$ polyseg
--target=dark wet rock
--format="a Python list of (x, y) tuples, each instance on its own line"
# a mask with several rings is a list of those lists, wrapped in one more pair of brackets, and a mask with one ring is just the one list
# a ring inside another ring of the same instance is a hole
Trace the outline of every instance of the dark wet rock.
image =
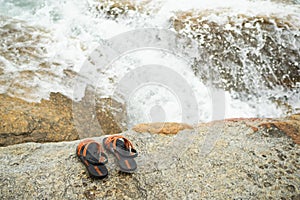
[(100, 125), (103, 132), (107, 134), (113, 134), (120, 133), (127, 130), (127, 115), (126, 108), (124, 104), (117, 101), (117, 100), (110, 98), (98, 98), (97, 101), (96, 111), (98, 120)]
[(141, 10), (141, 7), (131, 1), (121, 1), (115, 0), (117, 1), (106, 1), (100, 2), (100, 5), (96, 8), (98, 9), (101, 11), (102, 11), (108, 16), (114, 18), (118, 17), (118, 16), (127, 14), (130, 11), (136, 11)]
[(122, 16), (126, 16), (130, 13), (143, 14), (149, 15), (149, 14), (154, 12), (155, 9), (151, 6), (148, 5), (152, 2), (147, 0), (140, 1), (120, 0), (100, 0), (96, 5), (96, 9), (97, 11), (105, 14), (108, 18), (111, 18), (115, 19)]
[(296, 195), (294, 195), (290, 198), (293, 200), (300, 200), (300, 194)]
[(127, 117), (125, 105), (111, 98), (101, 98), (97, 96), (91, 88), (86, 88), (84, 97), (78, 102), (73, 102), (73, 111), (72, 109), (74, 119), (73, 123), (74, 123), (78, 132), (80, 138), (95, 137), (102, 135), (109, 134), (115, 134), (127, 130), (127, 122), (126, 117)]
[[(97, 180), (89, 178), (87, 171), (74, 153), (79, 141), (41, 144), (35, 143), (29, 143), (0, 148), (0, 191), (2, 199), (119, 199), (246, 199), (251, 198), (258, 199), (283, 197), (287, 199), (296, 199), (300, 191), (299, 162), (300, 146), (295, 144), (288, 136), (265, 138), (241, 122), (217, 122), (210, 125), (203, 125), (194, 130), (188, 130), (182, 131), (175, 135), (140, 133), (130, 131), (122, 134), (127, 136), (138, 150), (140, 155), (136, 158), (139, 170), (132, 174), (125, 174), (120, 172), (114, 158), (109, 154), (109, 161), (107, 165), (109, 176), (103, 180)], [(207, 142), (209, 135), (216, 135), (215, 141), (210, 148)], [(286, 157), (283, 161), (276, 155), (279, 150)], [(210, 149), (209, 153), (204, 153), (202, 149)], [(97, 137), (97, 141), (101, 142), (102, 138)]]
[(272, 2), (281, 3), (285, 5), (286, 4), (296, 4), (296, 5), (300, 3), (299, 0), (271, 0)]
[(74, 71), (70, 69), (64, 69), (63, 72), (67, 77), (72, 78), (76, 78), (78, 75), (79, 74)]
[[(274, 16), (248, 16), (241, 14), (232, 15), (228, 9), (218, 9), (220, 10), (191, 11), (177, 12), (171, 21), (175, 30), (181, 35), (187, 36), (197, 41), (199, 45), (200, 55), (196, 57), (194, 66), (192, 67), (196, 75), (200, 77), (205, 82), (211, 82), (216, 86), (231, 91), (235, 91), (241, 94), (262, 95), (257, 91), (262, 90), (271, 90), (278, 87), (282, 87), (288, 90), (296, 90), (297, 84), (300, 80), (299, 72), (300, 68), (299, 46), (300, 42), (300, 27), (293, 22), (299, 21), (291, 16), (280, 17)], [(274, 100), (282, 101), (282, 97)]]

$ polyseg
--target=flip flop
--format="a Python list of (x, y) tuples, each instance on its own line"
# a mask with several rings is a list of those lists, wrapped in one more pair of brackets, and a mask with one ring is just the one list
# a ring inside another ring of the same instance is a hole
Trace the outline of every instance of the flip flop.
[(130, 173), (131, 172), (135, 171), (137, 169), (137, 165), (134, 159), (138, 154), (136, 150), (134, 149), (133, 145), (128, 139), (123, 136), (119, 135), (112, 135), (114, 136), (110, 136), (103, 139), (103, 144), (104, 148), (114, 155), (117, 158), (119, 166), (121, 171)]
[(102, 179), (106, 177), (108, 175), (108, 171), (105, 165), (108, 161), (107, 155), (105, 154), (101, 145), (101, 144), (91, 139), (86, 139), (79, 143), (77, 147), (76, 152), (77, 155), (81, 161), (86, 167), (91, 177), (99, 178)]

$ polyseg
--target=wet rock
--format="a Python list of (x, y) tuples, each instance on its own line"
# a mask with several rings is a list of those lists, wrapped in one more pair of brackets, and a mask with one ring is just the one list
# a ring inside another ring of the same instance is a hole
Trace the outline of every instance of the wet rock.
[(291, 137), (296, 144), (300, 144), (300, 112), (299, 114), (295, 114), (279, 121), (275, 120), (268, 122), (261, 123), (259, 126), (268, 130), (272, 130), (276, 129), (278, 131), (276, 132), (281, 131)]
[(33, 61), (39, 61), (41, 62), (45, 60), (47, 52), (47, 44), (52, 42), (50, 31), (42, 27), (31, 26), (23, 21), (3, 16), (0, 16), (0, 44), (1, 42), (0, 51), (0, 55), (5, 59), (10, 62), (10, 64), (18, 66), (31, 63)]
[[(60, 93), (51, 93), (49, 100), (43, 100), (39, 103), (32, 103), (3, 94), (0, 95), (0, 119), (1, 123), (0, 130), (0, 146), (4, 146), (27, 142), (50, 142), (74, 140), (80, 138), (95, 137), (108, 134), (114, 134), (123, 132), (127, 130), (127, 118), (125, 105), (111, 98), (96, 98), (92, 92), (87, 90), (83, 99), (78, 102), (74, 102)], [(213, 126), (217, 123), (221, 124), (231, 123), (229, 124), (241, 123), (252, 129), (252, 131), (265, 137), (278, 138), (284, 137), (287, 135), (292, 138), (296, 144), (300, 144), (299, 135), (300, 130), (299, 119), (299, 113), (282, 119), (239, 118), (229, 119), (199, 125), (199, 127), (206, 126)], [(190, 125), (182, 123), (167, 123), (152, 123), (136, 125), (133, 130), (140, 133), (145, 132), (163, 134), (176, 134), (183, 130), (194, 129)]]
[(157, 11), (157, 3), (155, 7), (153, 3), (154, 2), (147, 0), (140, 1), (120, 0), (100, 0), (96, 5), (96, 10), (99, 12), (104, 13), (107, 17), (115, 19), (122, 16), (126, 16), (130, 13), (140, 14), (144, 14), (148, 15), (151, 13), (155, 12), (156, 9)]
[[(175, 135), (140, 133), (129, 131), (122, 134), (130, 139), (138, 150), (139, 155), (136, 159), (139, 168), (134, 174), (125, 174), (120, 172), (115, 159), (109, 154), (109, 161), (106, 165), (109, 172), (109, 177), (101, 181), (89, 178), (87, 171), (74, 153), (79, 141), (41, 144), (35, 143), (29, 143), (0, 148), (0, 191), (2, 199), (13, 199), (17, 198), (28, 199), (124, 199), (244, 199), (252, 198), (261, 199), (267, 196), (271, 198), (283, 197), (287, 199), (297, 199), (300, 186), (300, 178), (296, 174), (299, 170), (299, 159), (300, 149), (288, 136), (265, 138), (257, 133), (253, 133), (252, 129), (246, 126), (241, 122), (227, 122), (220, 126), (216, 122), (215, 124), (199, 126), (194, 130), (184, 130)], [(217, 134), (216, 141), (209, 153), (204, 154), (200, 149), (207, 148), (207, 136)], [(278, 150), (287, 156), (283, 162), (277, 155)], [(104, 137), (97, 137), (97, 141), (101, 142)], [(258, 166), (268, 166), (262, 168)]]
[(245, 124), (245, 125), (253, 130), (253, 132), (260, 132), (262, 136), (267, 137), (285, 137), (285, 134), (286, 135), (292, 138), (292, 139), (296, 144), (300, 144), (300, 113), (296, 114), (294, 114), (284, 118), (273, 119), (271, 118), (235, 118), (216, 121), (214, 121), (207, 124), (211, 126), (216, 123), (220, 123), (233, 122), (231, 123), (241, 122)]
[[(59, 93), (51, 93), (49, 100), (42, 100), (41, 102), (31, 103), (17, 98), (11, 97), (5, 94), (0, 94), (0, 120), (1, 124), (0, 129), (0, 146), (4, 146), (27, 142), (50, 142), (75, 140), (80, 138), (93, 137), (109, 134), (119, 133), (126, 130), (126, 121), (124, 121), (126, 114), (124, 110), (124, 105), (112, 99), (96, 99), (95, 103), (95, 96), (88, 92), (86, 92), (85, 97), (79, 102), (74, 102), (67, 97)], [(92, 97), (94, 101), (90, 101)]]
[(42, 100), (41, 103), (32, 103), (16, 98), (10, 97), (4, 94), (0, 94), (0, 119), (1, 123), (0, 130), (0, 146), (4, 146), (14, 144), (26, 142), (40, 142), (70, 140), (78, 139), (78, 135), (72, 123), (72, 101), (59, 93), (51, 93), (49, 100)]
[(101, 126), (102, 131), (106, 134), (114, 134), (123, 132), (127, 130), (127, 114), (125, 105), (112, 98), (100, 98), (98, 99), (97, 100), (97, 104), (96, 108), (97, 116), (99, 122)]
[[(199, 56), (195, 57), (195, 62), (192, 68), (197, 76), (201, 77), (204, 82), (212, 81), (215, 86), (231, 91), (237, 91), (241, 97), (246, 94), (259, 95), (258, 90), (271, 90), (281, 85), (286, 89), (296, 91), (298, 82), (300, 82), (299, 69), (300, 60), (298, 48), (300, 47), (294, 45), (294, 40), (298, 45), (300, 41), (300, 27), (293, 22), (298, 20), (290, 16), (285, 16), (279, 17), (274, 15), (268, 16), (259, 15), (255, 16), (247, 16), (243, 14), (237, 14), (233, 15), (230, 9), (209, 10), (197, 11), (198, 10), (177, 12), (174, 17), (170, 20), (175, 30), (180, 34), (194, 39), (199, 45)], [(284, 97), (273, 100), (276, 101), (283, 101), (281, 104), (285, 104)], [(259, 83), (254, 82), (259, 79)], [(269, 98), (274, 98), (273, 94)]]
[(273, 2), (287, 4), (295, 4), (296, 5), (300, 3), (298, 0), (272, 0)]
[(149, 123), (139, 124), (133, 127), (132, 130), (142, 133), (142, 132), (146, 132), (158, 134), (176, 134), (180, 131), (187, 129), (192, 129), (194, 128), (190, 125), (182, 123), (160, 122), (162, 123), (156, 122), (158, 123)]
[(99, 98), (94, 92), (91, 88), (86, 88), (84, 98), (78, 102), (73, 102), (73, 109), (74, 123), (78, 132), (80, 138), (94, 137), (98, 137), (102, 135), (109, 134), (115, 134), (127, 130), (127, 117), (125, 105), (111, 98)]
[(0, 53), (1, 57), (0, 66), (0, 93), (3, 93), (29, 101), (41, 101), (42, 98), (47, 98), (49, 95), (49, 91), (55, 90), (56, 91), (70, 91), (70, 88), (73, 88), (73, 78), (61, 72), (68, 66), (72, 65), (71, 61), (67, 61), (57, 55), (56, 55), (54, 46), (56, 46), (58, 41), (53, 32), (45, 27), (34, 25), (32, 25), (28, 22), (9, 17), (0, 16)]

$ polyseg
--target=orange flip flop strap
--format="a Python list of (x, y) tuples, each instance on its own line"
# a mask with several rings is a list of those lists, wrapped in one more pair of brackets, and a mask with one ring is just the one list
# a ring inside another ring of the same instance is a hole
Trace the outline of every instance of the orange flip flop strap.
[(85, 158), (87, 153), (88, 147), (91, 143), (96, 143), (98, 148), (98, 153), (100, 154), (99, 159), (99, 161), (98, 159), (99, 163), (103, 163), (107, 162), (104, 160), (108, 158), (102, 155), (106, 154), (104, 152), (104, 148), (103, 150), (102, 145), (94, 140), (91, 141), (86, 143), (86, 145), (83, 152), (83, 155)]
[(126, 148), (130, 149), (134, 149), (133, 145), (128, 139), (121, 135), (115, 135), (108, 137), (105, 142), (106, 145), (109, 146), (109, 143), (112, 142), (113, 144), (113, 148), (116, 149), (116, 143), (118, 139), (123, 139), (124, 143)]
[(80, 155), (80, 152), (83, 146), (89, 143), (95, 141), (92, 139), (86, 139), (82, 141), (81, 141), (78, 146), (77, 150), (78, 150), (77, 154)]

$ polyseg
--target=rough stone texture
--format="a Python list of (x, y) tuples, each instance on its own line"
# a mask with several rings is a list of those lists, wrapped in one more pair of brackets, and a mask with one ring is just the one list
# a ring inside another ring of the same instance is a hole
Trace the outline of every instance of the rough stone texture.
[(292, 138), (293, 140), (296, 144), (300, 144), (300, 113), (296, 114), (279, 121), (280, 120), (274, 120), (271, 122), (265, 122), (260, 124), (259, 126), (267, 129), (273, 131), (277, 129), (283, 132)]
[(191, 129), (194, 128), (190, 125), (182, 123), (178, 123), (162, 122), (159, 122), (155, 123), (147, 123), (139, 124), (133, 127), (132, 130), (142, 133), (143, 132), (155, 133), (166, 134), (176, 134), (180, 131), (187, 129)]
[(0, 130), (0, 146), (3, 146), (20, 143), (33, 141), (34, 142), (59, 141), (66, 140), (73, 140), (78, 139), (78, 135), (72, 123), (72, 103), (70, 99), (58, 93), (51, 93), (50, 100), (42, 100), (41, 103), (30, 103), (17, 98), (13, 98), (3, 94), (0, 95), (0, 119), (1, 123)]
[[(234, 118), (216, 121), (213, 121), (205, 124), (211, 126), (215, 124), (215, 123), (226, 122), (240, 122), (246, 125), (252, 129), (255, 132), (262, 130), (269, 132), (269, 134), (273, 134), (278, 135), (278, 133), (285, 134), (292, 138), (292, 139), (296, 144), (300, 144), (300, 113), (297, 113), (290, 116), (283, 118), (279, 119), (267, 118)], [(199, 126), (202, 126), (203, 124), (199, 124)]]
[[(49, 100), (43, 100), (39, 103), (32, 103), (16, 98), (11, 97), (5, 94), (0, 94), (0, 146), (4, 146), (27, 142), (45, 142), (66, 141), (75, 140), (79, 138), (89, 137), (93, 137), (106, 134), (112, 134), (119, 133), (126, 130), (126, 126), (121, 126), (122, 123), (117, 122), (119, 115), (126, 115), (126, 112), (123, 112), (124, 106), (112, 99), (98, 99), (94, 105), (90, 102), (91, 93), (87, 92), (83, 100), (79, 102), (74, 102), (60, 93), (51, 93)], [(77, 113), (76, 123), (74, 123), (74, 113)], [(116, 111), (118, 107), (120, 111)], [(99, 129), (99, 125), (103, 128)]]
[(111, 98), (96, 98), (95, 94), (91, 88), (86, 89), (84, 98), (79, 102), (74, 102), (73, 109), (74, 123), (78, 132), (80, 138), (94, 137), (106, 134), (115, 134), (127, 130), (127, 122), (126, 118), (127, 114), (126, 112), (125, 105)]
[[(84, 166), (75, 155), (75, 150), (79, 141), (41, 144), (29, 143), (0, 148), (0, 189), (1, 199), (148, 199), (281, 199), (299, 199), (300, 189), (300, 165), (299, 161), (300, 151), (299, 145), (295, 144), (289, 137), (279, 131), (275, 134), (271, 134), (263, 129), (256, 132), (242, 122), (216, 122), (210, 126), (203, 124), (195, 130), (186, 130), (174, 135), (128, 132), (124, 133), (134, 144), (140, 153), (136, 159), (139, 167), (137, 172), (133, 174), (125, 174), (119, 172), (114, 159), (109, 154), (109, 162), (106, 166), (109, 170), (109, 177), (103, 180), (96, 180), (89, 178)], [(202, 149), (210, 149), (206, 154)], [(213, 135), (214, 142), (209, 141)], [(94, 138), (99, 142), (102, 138)]]
[[(262, 118), (233, 118), (229, 119), (221, 120), (205, 123), (205, 125), (211, 126), (216, 123), (229, 122), (240, 122), (246, 125), (251, 128), (255, 132), (264, 129), (268, 132), (276, 132), (280, 131), (285, 134), (292, 138), (296, 144), (300, 144), (300, 113), (280, 119)], [(181, 123), (157, 122), (159, 123), (148, 123), (138, 124), (131, 129), (135, 131), (141, 133), (146, 132), (158, 134), (176, 134), (180, 131), (187, 129), (192, 129), (193, 127), (187, 124)], [(200, 127), (204, 124), (199, 124)]]
[[(109, 134), (113, 134), (120, 133), (127, 130), (127, 114), (125, 105), (111, 98), (99, 98), (101, 99), (97, 99), (97, 104), (96, 111), (98, 120), (104, 133)], [(106, 122), (111, 122), (109, 123)]]

